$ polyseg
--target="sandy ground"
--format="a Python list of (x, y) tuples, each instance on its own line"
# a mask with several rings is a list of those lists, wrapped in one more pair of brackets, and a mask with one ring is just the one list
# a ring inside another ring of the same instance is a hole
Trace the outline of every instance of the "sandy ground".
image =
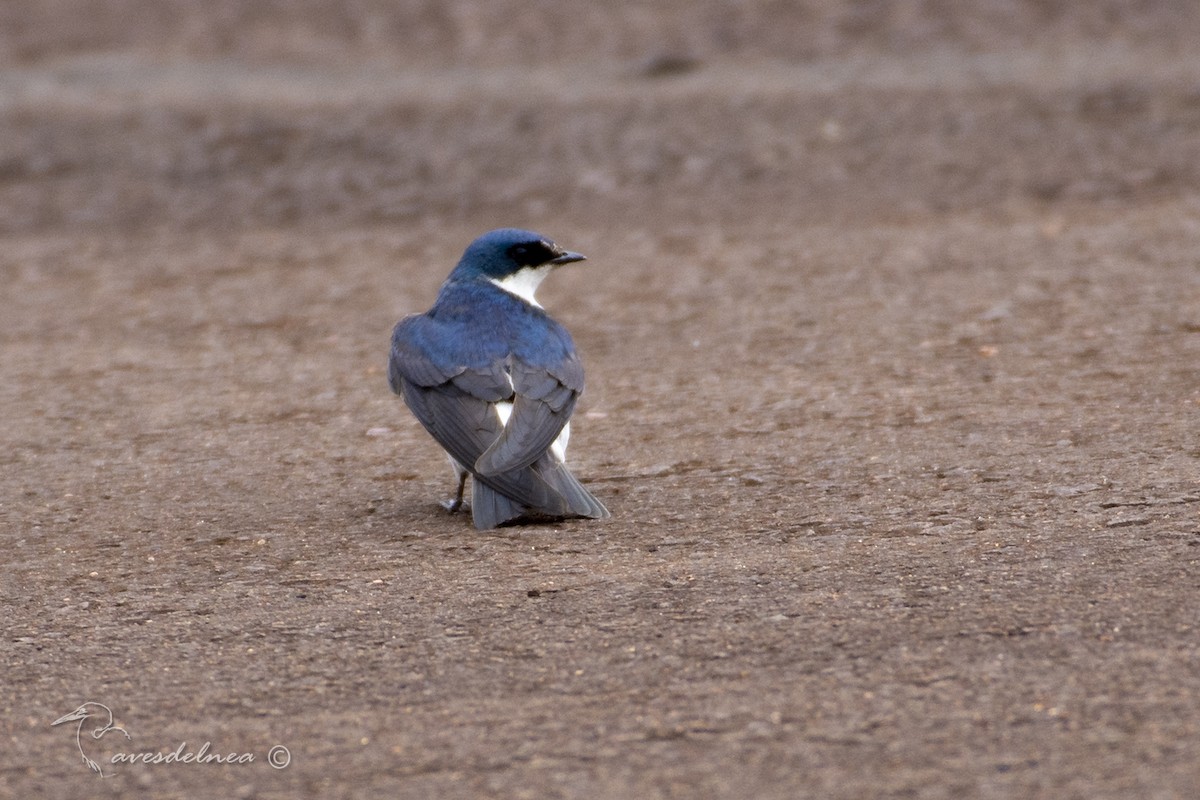
[[(594, 3), (166, 3), (125, 0), (80, 13), (68, 2), (7, 3), (0, 12), (0, 402), (0, 599), (0, 797), (798, 798), (1188, 798), (1200, 787), (1200, 17), (1193, 3), (641, 3), (618, 13)], [(400, 315), (424, 309), (468, 240), (500, 224), (534, 227), (590, 259), (544, 286), (542, 302), (574, 332), (590, 381), (573, 426), (572, 464), (614, 517), (479, 532), (436, 506), (453, 488), (441, 454), (385, 385), (387, 335)], [(250, 763), (121, 763), (126, 754), (201, 754), (252, 756)], [(87, 701), (109, 707), (119, 730), (92, 736), (103, 720), (50, 724)]]

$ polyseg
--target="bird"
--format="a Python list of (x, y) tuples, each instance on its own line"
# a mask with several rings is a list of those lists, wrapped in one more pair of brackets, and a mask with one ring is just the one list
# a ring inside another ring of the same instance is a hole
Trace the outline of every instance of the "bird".
[(51, 727), (72, 722), (78, 722), (76, 729), (77, 747), (82, 759), (89, 769), (105, 777), (100, 764), (88, 756), (83, 747), (82, 736), (84, 725), (88, 719), (98, 720), (102, 723), (90, 733), (92, 739), (98, 740), (110, 731), (119, 731), (130, 741), (132, 737), (124, 728), (117, 726), (112, 712), (107, 705), (90, 701), (83, 704), (75, 710), (59, 718), (52, 723)]
[(419, 422), (448, 454), (458, 483), (454, 498), (441, 504), (452, 513), (463, 510), (466, 479), (472, 477), (470, 508), (475, 529), (486, 530), (523, 518), (608, 518), (611, 512), (572, 475), (565, 462), (570, 420), (584, 386), (584, 370), (569, 332), (546, 312), (534, 295), (539, 285), (553, 270), (587, 259), (532, 231), (501, 227), (472, 240), (442, 286), (430, 310), (405, 317), (393, 328), (387, 377), (392, 391), (401, 396)]

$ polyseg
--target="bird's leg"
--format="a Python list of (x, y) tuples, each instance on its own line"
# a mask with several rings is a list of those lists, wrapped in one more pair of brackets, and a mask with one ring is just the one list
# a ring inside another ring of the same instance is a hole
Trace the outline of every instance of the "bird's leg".
[(452, 514), (457, 512), (463, 508), (464, 504), (464, 492), (468, 471), (463, 469), (456, 463), (454, 464), (458, 477), (458, 485), (456, 494), (454, 498), (450, 500), (442, 501), (441, 506)]

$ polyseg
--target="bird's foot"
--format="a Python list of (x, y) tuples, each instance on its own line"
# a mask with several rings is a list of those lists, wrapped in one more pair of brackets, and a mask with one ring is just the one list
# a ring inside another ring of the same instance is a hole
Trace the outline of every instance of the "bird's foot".
[(458, 476), (459, 480), (455, 497), (449, 500), (443, 501), (439, 504), (446, 510), (452, 514), (470, 507), (464, 502), (465, 486), (466, 480), (468, 473), (465, 471), (461, 471)]

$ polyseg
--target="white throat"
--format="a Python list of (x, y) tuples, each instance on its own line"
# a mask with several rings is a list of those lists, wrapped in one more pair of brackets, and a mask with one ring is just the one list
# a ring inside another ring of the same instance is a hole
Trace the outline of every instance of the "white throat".
[(539, 285), (549, 274), (553, 270), (553, 265), (543, 265), (538, 267), (526, 267), (508, 276), (498, 279), (489, 279), (492, 283), (503, 290), (524, 300), (528, 303), (538, 308), (542, 308), (535, 298), (535, 292)]

